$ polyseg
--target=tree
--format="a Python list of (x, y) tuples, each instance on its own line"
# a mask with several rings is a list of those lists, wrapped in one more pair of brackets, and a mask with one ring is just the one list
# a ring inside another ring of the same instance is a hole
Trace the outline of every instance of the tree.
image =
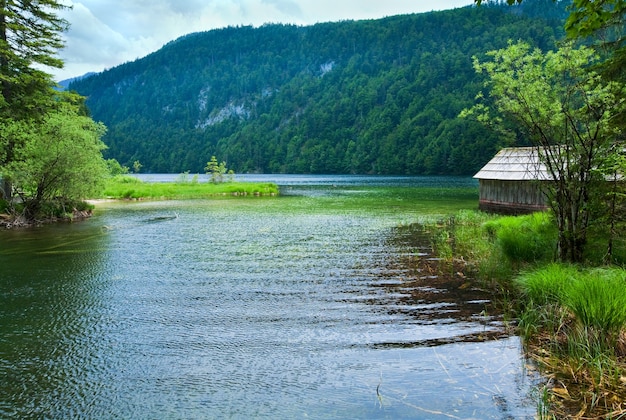
[(135, 173), (139, 173), (143, 165), (138, 161), (140, 160), (135, 160), (133, 163), (132, 168), (133, 166), (133, 172)]
[[(6, 127), (14, 121), (24, 121), (42, 117), (53, 100), (52, 89), (53, 84), (51, 76), (36, 67), (41, 66), (61, 68), (64, 64), (55, 54), (63, 45), (61, 34), (68, 26), (66, 21), (56, 16), (55, 12), (68, 7), (55, 0), (31, 0), (27, 1), (7, 0), (0, 0), (0, 125)], [(11, 194), (10, 177), (2, 168), (15, 160), (15, 150), (21, 137), (11, 137), (12, 130), (0, 132), (0, 169), (4, 185), (2, 189), (8, 198)]]
[[(580, 0), (573, 0), (569, 8), (570, 13), (565, 25), (565, 29), (568, 36), (575, 39), (585, 39), (594, 41), (594, 45), (606, 54), (605, 60), (602, 64), (603, 74), (610, 79), (625, 81), (626, 75), (626, 38), (624, 20), (626, 12), (626, 0), (604, 0), (600, 1)], [(508, 5), (521, 4), (523, 0), (507, 0)], [(473, 0), (478, 5), (490, 0)]]
[(226, 167), (226, 162), (218, 163), (216, 156), (212, 156), (210, 160), (206, 165), (205, 170), (207, 174), (211, 175), (210, 182), (215, 183), (220, 183), (225, 182), (225, 173), (231, 175), (231, 179), (234, 173), (231, 169), (229, 172)]
[(27, 220), (32, 220), (38, 217), (43, 203), (59, 197), (70, 200), (78, 200), (98, 193), (108, 172), (108, 165), (101, 155), (105, 146), (101, 139), (106, 130), (104, 126), (81, 114), (76, 102), (79, 98), (74, 95), (64, 94), (54, 108), (46, 113), (43, 121), (15, 121), (12, 126), (13, 135), (20, 140), (14, 151), (15, 158), (4, 167), (4, 174), (8, 175), (13, 182), (24, 206), (23, 213)]
[[(524, 43), (518, 43), (501, 50), (491, 52), (494, 61), (480, 63), (475, 59), (475, 69), (488, 75), (488, 85), (495, 109), (502, 115), (516, 122), (536, 147), (539, 155), (549, 173), (547, 192), (559, 231), (558, 248), (558, 257), (564, 261), (578, 262), (582, 261), (590, 221), (594, 211), (603, 206), (600, 186), (607, 184), (607, 174), (613, 173), (622, 151), (620, 130), (615, 127), (614, 120), (625, 108), (626, 91), (621, 83), (606, 80), (589, 68), (599, 59), (592, 49), (584, 47), (574, 48), (569, 44), (545, 54)], [(473, 112), (482, 114), (482, 119), (493, 121), (493, 117), (485, 119), (484, 115), (490, 108), (480, 104), (473, 108)]]

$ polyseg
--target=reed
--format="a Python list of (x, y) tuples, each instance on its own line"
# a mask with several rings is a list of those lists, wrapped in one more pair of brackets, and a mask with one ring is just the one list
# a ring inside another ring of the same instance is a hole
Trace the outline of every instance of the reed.
[[(473, 211), (463, 211), (445, 223), (438, 223), (433, 229), (433, 244), (443, 258), (456, 261), (464, 261), (467, 268), (473, 268), (475, 277), (487, 287), (491, 286), (497, 295), (506, 297), (512, 310), (529, 357), (537, 361), (544, 374), (553, 380), (540, 392), (538, 413), (541, 418), (590, 417), (617, 418), (626, 415), (626, 340), (626, 270), (614, 267), (590, 268), (554, 263), (557, 234), (551, 215), (546, 213), (512, 217), (491, 216)], [(618, 252), (624, 252), (623, 243), (616, 241)], [(598, 234), (592, 233), (589, 240), (594, 240)]]

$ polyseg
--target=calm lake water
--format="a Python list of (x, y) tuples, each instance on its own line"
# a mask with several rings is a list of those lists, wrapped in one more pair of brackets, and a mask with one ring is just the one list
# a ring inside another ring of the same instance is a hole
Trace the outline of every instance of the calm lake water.
[(477, 187), (471, 178), (302, 177), (274, 176), (284, 195), (276, 198), (245, 198), (217, 200), (111, 203), (99, 204), (95, 216), (88, 221), (0, 233), (0, 418), (316, 418), (533, 419), (537, 406), (532, 396), (534, 379), (526, 370), (519, 338), (506, 336), (499, 315), (490, 309), (488, 294), (445, 286), (434, 272), (425, 271), (419, 262), (430, 259), (428, 239), (414, 222), (460, 209), (476, 207)]

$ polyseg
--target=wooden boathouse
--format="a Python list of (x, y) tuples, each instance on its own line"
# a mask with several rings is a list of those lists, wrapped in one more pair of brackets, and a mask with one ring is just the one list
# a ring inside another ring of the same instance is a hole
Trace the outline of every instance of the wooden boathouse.
[(541, 184), (548, 181), (550, 177), (545, 165), (540, 161), (537, 147), (519, 147), (517, 148), (506, 148), (497, 153), (474, 177), (479, 180), (479, 209), (489, 212), (505, 214), (521, 214), (547, 210), (548, 206), (547, 199), (542, 190)]

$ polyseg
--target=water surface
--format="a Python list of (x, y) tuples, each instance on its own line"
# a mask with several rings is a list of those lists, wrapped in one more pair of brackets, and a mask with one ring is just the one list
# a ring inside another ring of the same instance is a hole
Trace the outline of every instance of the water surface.
[(101, 204), (91, 221), (0, 233), (0, 417), (54, 418), (533, 418), (532, 380), (525, 370), (519, 338), (507, 335), (486, 294), (440, 283), (437, 273), (425, 272), (421, 262), (430, 258), (428, 241), (413, 222), (431, 213), (443, 215), (445, 210), (475, 206), (471, 180), (465, 187), (454, 184), (452, 190), (433, 184), (425, 191), (412, 184), (345, 183), (340, 179), (291, 183), (292, 191), (283, 197)]

